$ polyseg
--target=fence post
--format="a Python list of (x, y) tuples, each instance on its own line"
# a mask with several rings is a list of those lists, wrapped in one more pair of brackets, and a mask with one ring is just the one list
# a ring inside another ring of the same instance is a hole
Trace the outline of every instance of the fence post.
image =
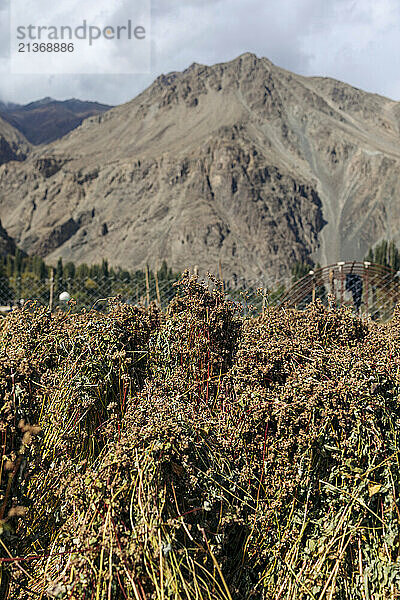
[(225, 290), (225, 286), (223, 280), (223, 276), (221, 260), (219, 260), (219, 278), (222, 284), (222, 289)]
[(395, 277), (397, 277), (397, 281), (395, 283), (394, 301), (394, 310), (399, 303), (399, 283), (400, 271), (397, 271)]
[(55, 268), (51, 267), (50, 274), (50, 289), (49, 306), (51, 312), (53, 310), (54, 296), (54, 269)]
[(21, 281), (21, 274), (18, 274), (16, 280), (16, 284), (18, 300), (18, 304), (21, 305), (22, 288)]
[(331, 269), (329, 273), (330, 291), (331, 295), (334, 296), (335, 296), (334, 279), (334, 271)]
[(263, 315), (265, 314), (266, 300), (267, 290), (264, 286), (263, 295), (262, 313)]
[(365, 283), (365, 303), (364, 301), (365, 307), (365, 313), (368, 318), (369, 308), (369, 274), (368, 267), (369, 267), (371, 263), (367, 261), (364, 262)]
[(157, 299), (160, 309), (161, 307), (161, 301), (159, 287), (157, 271), (155, 271), (155, 279), (156, 289)]
[(146, 265), (146, 269), (145, 273), (146, 277), (146, 294), (147, 306), (149, 306), (150, 302), (150, 298), (149, 279), (149, 268), (147, 264)]
[(339, 268), (341, 285), (340, 292), (340, 303), (341, 307), (343, 305), (344, 289), (343, 267), (345, 264), (345, 262), (343, 261), (339, 261), (337, 264)]
[(310, 270), (309, 273), (309, 274), (312, 278), (312, 303), (315, 303), (316, 295), (316, 287), (315, 278), (315, 274), (314, 270)]

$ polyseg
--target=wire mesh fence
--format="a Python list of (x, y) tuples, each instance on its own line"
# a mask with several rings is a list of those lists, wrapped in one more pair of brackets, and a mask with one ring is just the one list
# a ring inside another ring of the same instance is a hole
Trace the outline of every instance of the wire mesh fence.
[[(273, 305), (284, 305), (302, 310), (318, 298), (327, 306), (329, 296), (334, 299), (337, 305), (352, 307), (356, 313), (367, 315), (374, 319), (386, 321), (392, 316), (394, 308), (400, 300), (400, 273), (386, 267), (365, 262), (359, 263), (353, 261), (337, 263), (311, 272), (293, 284), (286, 282), (268, 288), (262, 280), (227, 282), (220, 282), (227, 298), (236, 302), (243, 315), (261, 313), (267, 307)], [(104, 310), (107, 306), (107, 299), (119, 296), (124, 303), (149, 305), (153, 301), (165, 309), (177, 293), (177, 283), (181, 276), (175, 273), (160, 279), (155, 272), (138, 272), (131, 276), (87, 276), (68, 278), (40, 278), (30, 273), (26, 273), (8, 278), (4, 277), (0, 278), (0, 310), (4, 315), (15, 307), (31, 300), (54, 309), (66, 307), (75, 311), (94, 308)], [(218, 285), (214, 278), (201, 278), (211, 286)]]
[(280, 303), (302, 309), (319, 297), (327, 305), (329, 295), (336, 305), (352, 307), (356, 312), (380, 321), (388, 321), (391, 317), (396, 306), (400, 301), (400, 272), (387, 266), (369, 262), (345, 261), (314, 270), (310, 270), (308, 274), (296, 282), (279, 299)]
[(25, 274), (19, 277), (13, 277), (8, 280), (0, 280), (0, 301), (2, 312), (7, 312), (16, 306), (24, 304), (29, 301), (35, 301), (52, 309), (65, 306), (71, 298), (73, 302), (69, 304), (77, 310), (85, 308), (89, 309), (95, 306), (99, 309), (106, 300), (113, 297), (119, 296), (123, 302), (131, 304), (143, 304), (148, 305), (152, 302), (156, 302), (163, 307), (167, 306), (176, 293), (176, 287), (177, 277), (161, 281), (146, 274), (132, 278), (100, 277), (65, 278), (58, 280), (52, 277), (40, 280), (29, 274)]
[[(35, 301), (45, 306), (49, 306), (53, 309), (65, 306), (71, 298), (75, 311), (84, 308), (89, 309), (95, 307), (99, 310), (108, 298), (119, 296), (124, 303), (149, 305), (153, 301), (165, 309), (177, 293), (178, 276), (167, 280), (158, 280), (157, 276), (139, 277), (128, 279), (108, 277), (92, 277), (68, 279), (56, 282), (52, 277), (40, 280), (28, 274), (19, 277), (13, 277), (7, 280), (0, 278), (0, 309), (3, 313), (11, 310), (15, 307), (31, 301)], [(222, 284), (226, 297), (242, 306), (243, 311), (260, 310), (273, 299), (260, 281), (244, 285), (239, 285), (234, 288), (227, 284)], [(215, 285), (211, 280), (205, 279), (211, 287)]]

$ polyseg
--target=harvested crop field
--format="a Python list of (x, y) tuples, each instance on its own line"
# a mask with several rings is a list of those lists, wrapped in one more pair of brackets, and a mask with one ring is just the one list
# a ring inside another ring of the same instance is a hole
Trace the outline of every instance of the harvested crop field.
[(185, 275), (167, 312), (111, 302), (107, 312), (70, 313), (24, 308), (16, 310), (1, 322), (0, 370), (2, 451), (0, 537), (1, 597), (18, 600), (60, 598), (87, 600), (392, 600), (400, 595), (399, 533), (400, 313), (397, 309), (391, 322), (383, 325), (357, 317), (348, 309), (325, 308), (318, 301), (305, 311), (270, 307), (262, 316), (242, 319), (234, 303), (225, 301), (222, 290), (209, 291), (202, 283)]

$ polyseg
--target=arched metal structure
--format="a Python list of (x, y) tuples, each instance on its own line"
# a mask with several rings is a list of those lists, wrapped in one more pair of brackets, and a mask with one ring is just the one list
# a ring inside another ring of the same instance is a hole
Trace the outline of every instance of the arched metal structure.
[(400, 300), (400, 272), (384, 266), (368, 262), (347, 261), (341, 262), (318, 269), (312, 270), (304, 277), (299, 280), (284, 294), (279, 303), (292, 307), (303, 308), (319, 296), (326, 304), (329, 293), (335, 298), (338, 305), (353, 306), (357, 312), (370, 316), (374, 319), (387, 320), (391, 318), (395, 306)]

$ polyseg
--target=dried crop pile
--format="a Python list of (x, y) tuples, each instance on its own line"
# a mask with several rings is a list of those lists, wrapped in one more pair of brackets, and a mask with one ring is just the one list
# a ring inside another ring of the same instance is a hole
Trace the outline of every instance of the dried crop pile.
[(227, 302), (219, 289), (212, 291), (185, 275), (167, 312), (112, 303), (108, 313), (50, 314), (45, 310), (19, 309), (2, 322), (0, 356), (1, 419), (3, 458), (1, 477), (1, 595), (14, 599), (65, 598), (84, 600), (301, 600), (389, 600), (400, 595), (399, 535), (400, 311), (386, 326), (360, 319), (346, 309), (325, 308), (318, 302), (305, 312), (268, 308), (262, 317), (241, 319), (233, 302)]

